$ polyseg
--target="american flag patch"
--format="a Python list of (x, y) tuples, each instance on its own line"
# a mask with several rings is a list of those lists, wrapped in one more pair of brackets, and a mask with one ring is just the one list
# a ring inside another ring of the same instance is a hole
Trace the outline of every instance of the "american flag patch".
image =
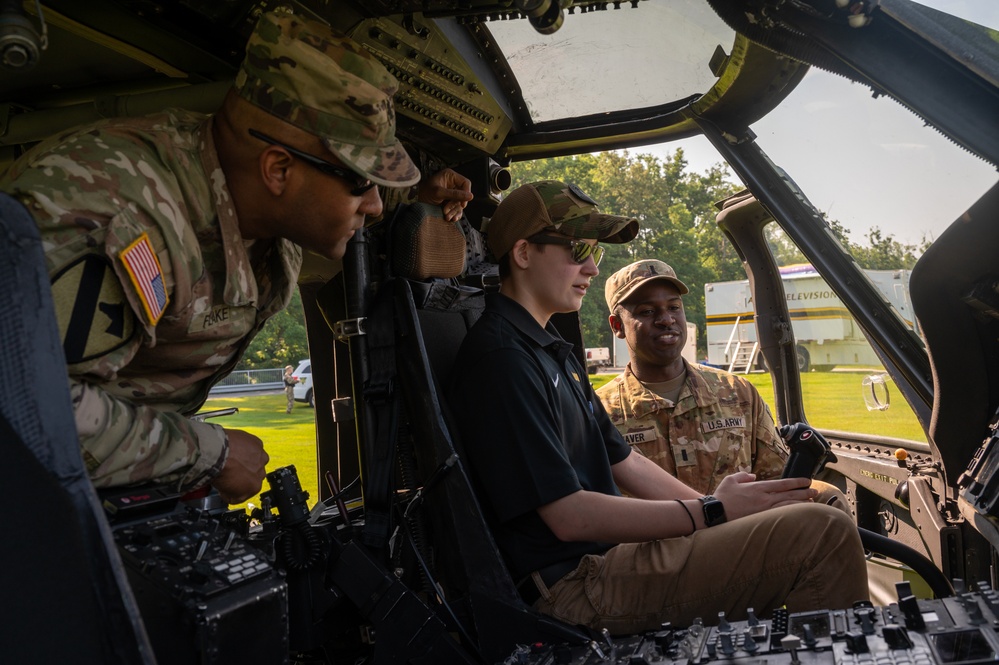
[(150, 323), (154, 325), (160, 320), (168, 302), (160, 264), (156, 255), (152, 248), (148, 235), (144, 232), (138, 239), (121, 252), (120, 257), (127, 271), (144, 307)]

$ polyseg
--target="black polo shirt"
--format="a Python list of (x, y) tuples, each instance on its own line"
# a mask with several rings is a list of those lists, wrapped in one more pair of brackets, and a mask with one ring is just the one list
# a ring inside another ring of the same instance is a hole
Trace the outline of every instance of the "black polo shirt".
[(458, 354), (448, 395), (476, 489), (495, 537), (516, 580), (549, 565), (608, 550), (613, 544), (559, 541), (537, 514), (536, 509), (581, 489), (619, 496), (610, 468), (631, 453), (591, 389), (584, 369), (571, 353), (573, 346), (562, 339), (551, 325), (543, 329), (520, 304), (498, 293), (487, 296), (485, 313), (467, 335)]

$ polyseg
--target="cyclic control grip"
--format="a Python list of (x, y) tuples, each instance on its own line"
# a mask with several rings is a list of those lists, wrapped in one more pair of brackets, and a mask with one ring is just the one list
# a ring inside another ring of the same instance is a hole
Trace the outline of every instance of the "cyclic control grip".
[(790, 452), (782, 474), (782, 478), (813, 478), (826, 462), (835, 460), (828, 443), (818, 431), (804, 423), (797, 423), (790, 425), (785, 425), (780, 428), (779, 434), (788, 446)]

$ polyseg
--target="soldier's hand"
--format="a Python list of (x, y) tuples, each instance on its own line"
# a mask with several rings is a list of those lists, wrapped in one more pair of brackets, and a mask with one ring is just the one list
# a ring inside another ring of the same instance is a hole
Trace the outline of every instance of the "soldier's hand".
[(420, 202), (441, 205), (446, 220), (453, 223), (460, 219), (467, 204), (473, 197), (471, 190), (471, 181), (450, 168), (446, 168), (425, 179), (420, 182), (417, 198)]
[(808, 502), (819, 493), (809, 486), (810, 480), (806, 478), (793, 478), (755, 481), (755, 474), (739, 472), (723, 478), (714, 492), (714, 496), (722, 501), (728, 520), (757, 513), (772, 508), (795, 503)]
[(229, 448), (228, 458), (221, 472), (212, 483), (226, 502), (232, 504), (240, 503), (260, 492), (265, 473), (265, 467), (270, 458), (264, 449), (261, 439), (245, 431), (226, 428)]

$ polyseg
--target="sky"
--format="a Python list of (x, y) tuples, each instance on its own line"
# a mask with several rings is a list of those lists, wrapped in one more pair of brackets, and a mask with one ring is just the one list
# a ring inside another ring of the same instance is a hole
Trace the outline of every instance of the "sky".
[[(960, 149), (892, 99), (872, 99), (869, 89), (813, 67), (793, 92), (777, 109), (751, 127), (762, 150), (793, 178), (817, 208), (846, 227), (851, 241), (864, 244), (868, 229), (876, 226), (902, 243), (919, 245), (923, 239), (934, 239), (968, 207), (999, 179), (994, 167)], [(922, 4), (999, 30), (999, 0), (917, 0)], [(704, 137), (697, 137), (667, 144), (633, 149), (632, 153), (666, 154), (682, 146), (691, 171), (699, 172), (724, 161)]]

